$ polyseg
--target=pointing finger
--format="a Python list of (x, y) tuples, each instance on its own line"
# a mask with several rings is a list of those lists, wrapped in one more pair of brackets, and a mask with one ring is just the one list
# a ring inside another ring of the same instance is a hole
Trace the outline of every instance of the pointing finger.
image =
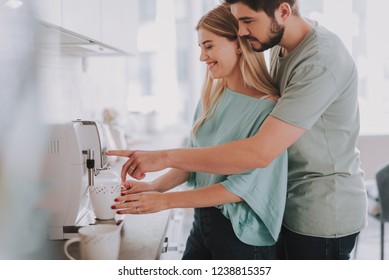
[(132, 155), (134, 151), (126, 150), (108, 150), (107, 152), (106, 150), (106, 155), (111, 156), (116, 156), (127, 157), (131, 157), (131, 155)]
[(126, 178), (127, 172), (130, 176), (132, 171), (130, 168), (132, 163), (132, 159), (130, 158), (125, 162), (127, 163), (123, 164), (121, 172), (121, 176), (122, 182), (125, 182), (126, 180)]

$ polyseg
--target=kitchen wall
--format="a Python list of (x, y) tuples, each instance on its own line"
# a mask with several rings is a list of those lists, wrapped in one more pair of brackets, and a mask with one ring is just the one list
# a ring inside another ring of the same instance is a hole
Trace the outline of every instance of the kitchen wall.
[(389, 163), (389, 135), (385, 134), (366, 134), (364, 135), (360, 135), (358, 140), (357, 147), (360, 152), (361, 166), (365, 174), (365, 181), (375, 181), (375, 176), (378, 171)]
[(119, 123), (124, 124), (126, 119), (128, 87), (128, 71), (129, 65), (127, 56), (72, 56), (62, 54), (60, 48), (53, 50), (42, 50), (38, 64), (37, 70), (39, 86), (38, 86), (42, 104), (41, 109), (43, 121), (48, 123), (65, 122), (79, 118), (84, 119), (90, 119), (103, 120), (102, 113), (104, 109), (111, 108), (115, 110), (119, 113)]

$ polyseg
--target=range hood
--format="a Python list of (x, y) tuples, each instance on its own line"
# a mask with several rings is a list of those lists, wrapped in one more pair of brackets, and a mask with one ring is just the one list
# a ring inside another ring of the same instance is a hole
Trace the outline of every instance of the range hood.
[(124, 52), (104, 44), (62, 28), (60, 27), (41, 22), (38, 25), (39, 43), (39, 47), (44, 50), (48, 50), (60, 53), (66, 55), (83, 56), (106, 55), (125, 55)]

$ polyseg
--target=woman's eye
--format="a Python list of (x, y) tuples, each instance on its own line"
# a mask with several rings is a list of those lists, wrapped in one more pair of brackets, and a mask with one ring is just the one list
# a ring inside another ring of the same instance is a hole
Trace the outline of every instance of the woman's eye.
[(206, 47), (205, 45), (205, 49), (209, 50), (210, 49), (214, 46), (211, 45), (207, 45)]

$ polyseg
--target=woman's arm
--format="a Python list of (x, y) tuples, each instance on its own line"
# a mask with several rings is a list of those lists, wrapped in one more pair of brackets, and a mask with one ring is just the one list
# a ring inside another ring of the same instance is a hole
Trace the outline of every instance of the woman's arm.
[(164, 192), (182, 184), (188, 181), (190, 173), (190, 172), (184, 170), (176, 169), (171, 169), (170, 171), (154, 180), (153, 184), (158, 188), (154, 190), (161, 192)]
[(201, 148), (179, 149), (156, 151), (110, 151), (106, 153), (109, 155), (121, 156), (129, 158), (122, 168), (121, 178), (126, 178), (127, 174), (137, 179), (143, 179), (146, 173), (165, 169), (170, 167), (188, 171), (201, 172), (205, 172), (217, 174), (234, 174), (257, 168), (264, 168), (298, 139), (304, 133), (305, 129), (294, 126), (272, 116), (269, 116), (264, 122), (259, 131), (252, 137), (239, 140), (211, 147)]
[(230, 192), (220, 184), (216, 184), (193, 190), (163, 193), (151, 192), (147, 192), (122, 196), (114, 200), (119, 203), (113, 205), (112, 208), (118, 210), (118, 214), (141, 214), (158, 212), (163, 210), (175, 208), (194, 208), (209, 207), (229, 203), (238, 202), (242, 201), (242, 199)]
[(126, 190), (122, 192), (126, 194), (131, 194), (148, 191), (152, 191), (163, 192), (167, 191), (188, 181), (190, 172), (182, 170), (176, 169), (171, 169), (165, 174), (150, 182), (146, 182), (129, 180), (123, 182), (123, 185)]

